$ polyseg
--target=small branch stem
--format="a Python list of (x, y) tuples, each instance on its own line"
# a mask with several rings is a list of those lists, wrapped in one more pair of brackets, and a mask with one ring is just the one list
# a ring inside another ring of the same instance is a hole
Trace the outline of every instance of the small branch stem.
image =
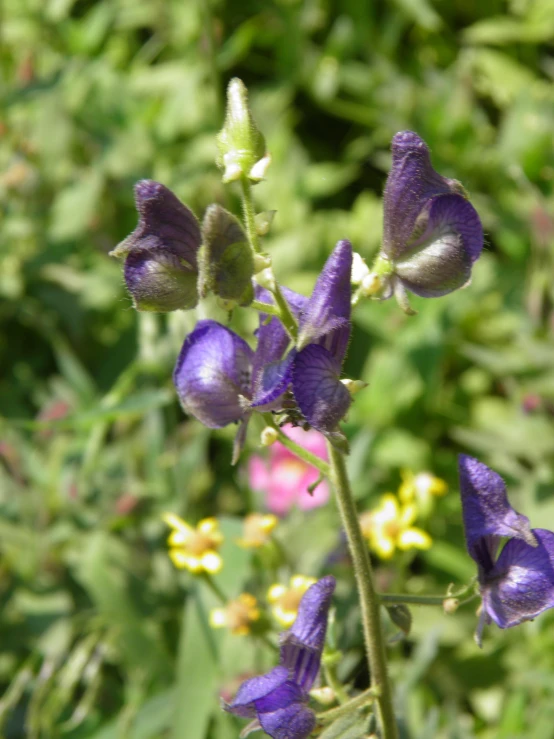
[(383, 739), (398, 739), (398, 732), (393, 708), (392, 693), (388, 675), (385, 648), (385, 641), (382, 630), (379, 598), (375, 590), (367, 545), (364, 541), (347, 474), (344, 455), (328, 443), (328, 449), (331, 472), (331, 480), (335, 489), (339, 511), (349, 544), (360, 601), (364, 637), (373, 692), (378, 693), (379, 719)]
[(322, 475), (328, 478), (330, 475), (330, 466), (323, 460), (319, 457), (305, 449), (287, 436), (281, 430), (276, 424), (270, 413), (263, 413), (263, 418), (266, 425), (276, 429), (278, 436), (278, 441), (296, 456), (307, 463), (319, 470)]
[(326, 664), (323, 662), (323, 670), (327, 684), (333, 691), (337, 699), (340, 704), (346, 704), (349, 702), (348, 695), (339, 680), (336, 674), (336, 665)]
[(378, 697), (378, 692), (374, 688), (370, 688), (354, 698), (339, 706), (317, 714), (317, 722), (326, 724), (334, 721), (341, 716), (351, 712), (368, 704)]

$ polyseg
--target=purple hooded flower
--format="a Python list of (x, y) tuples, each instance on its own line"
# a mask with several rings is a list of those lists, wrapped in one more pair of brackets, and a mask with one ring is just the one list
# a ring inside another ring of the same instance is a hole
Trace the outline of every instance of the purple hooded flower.
[(432, 167), (429, 150), (424, 141), (414, 132), (406, 131), (395, 135), (392, 142), (392, 168), (388, 177), (384, 195), (384, 228), (382, 249), (375, 268), (385, 283), (385, 298), (393, 292), (404, 294), (406, 289), (422, 297), (439, 297), (463, 286), (470, 278), (472, 265), (480, 255), (483, 245), (483, 230), (478, 214), (467, 199), (462, 185), (457, 181), (442, 177)]
[(310, 587), (304, 595), (299, 605), (298, 616), (291, 629), (281, 635), (280, 664), (268, 673), (248, 680), (240, 687), (232, 703), (224, 705), (225, 710), (242, 717), (256, 719), (251, 728), (261, 728), (273, 739), (306, 739), (317, 725), (315, 715), (308, 705), (309, 694), (318, 674), (325, 638), (329, 608), (336, 583), (334, 577), (326, 576)]
[[(350, 393), (340, 380), (340, 374), (350, 335), (350, 281), (352, 249), (348, 241), (340, 241), (328, 259), (309, 299), (283, 288), (283, 294), (299, 323), (299, 342), (283, 357), (291, 341), (279, 319), (261, 314), (255, 353), (231, 330), (214, 321), (201, 321), (187, 338), (180, 353), (174, 372), (173, 378), (183, 409), (211, 428), (220, 428), (232, 422), (240, 422), (233, 459), (237, 459), (243, 444), (248, 421), (252, 412), (290, 411), (294, 421), (300, 419), (339, 443), (337, 425), (348, 409), (351, 401)], [(255, 294), (258, 300), (271, 304), (270, 293), (258, 287)]]
[(265, 368), (259, 382), (264, 391), (263, 396), (258, 393), (253, 403), (253, 407), (266, 402), (268, 397), (279, 397), (290, 385), (297, 406), (306, 422), (312, 427), (333, 439), (336, 434), (337, 425), (347, 412), (351, 401), (350, 393), (339, 379), (350, 336), (351, 326), (350, 317), (351, 305), (350, 281), (352, 266), (352, 247), (349, 241), (344, 240), (338, 242), (320, 274), (311, 297), (300, 309), (299, 332), (296, 345), (283, 360)]
[(135, 187), (135, 199), (139, 217), (137, 228), (111, 252), (112, 256), (125, 258), (124, 278), (137, 310), (162, 312), (194, 308), (197, 303), (198, 250), (201, 242), (200, 228), (194, 215), (166, 186), (151, 180), (140, 180)]
[[(531, 529), (528, 519), (514, 510), (509, 503), (504, 482), (499, 475), (477, 460), (460, 454), (459, 463), (460, 484), (466, 541), (469, 553), (478, 565), (478, 578), (482, 601), (482, 617), (476, 634), (479, 644), (483, 625), (493, 621), (501, 628), (507, 628), (534, 618), (543, 611), (554, 606), (554, 533), (543, 529)], [(498, 555), (498, 550), (502, 537), (511, 537)]]

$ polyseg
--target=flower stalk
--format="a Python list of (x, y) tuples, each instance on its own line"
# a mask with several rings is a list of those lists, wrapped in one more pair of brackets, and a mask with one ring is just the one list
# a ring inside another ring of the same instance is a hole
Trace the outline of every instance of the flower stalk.
[(385, 650), (385, 642), (381, 624), (379, 597), (374, 587), (372, 570), (367, 546), (363, 537), (346, 469), (345, 456), (328, 442), (328, 450), (330, 462), (330, 478), (336, 493), (337, 504), (350, 549), (360, 601), (364, 638), (371, 680), (371, 688), (377, 695), (378, 712), (383, 739), (398, 739), (398, 732), (393, 708), (392, 691), (388, 674)]
[(314, 467), (320, 472), (322, 476), (329, 478), (331, 470), (329, 464), (316, 455), (301, 446), (295, 442), (289, 437), (276, 425), (272, 415), (269, 413), (264, 413), (263, 418), (265, 425), (275, 429), (278, 435), (277, 440), (285, 447), (301, 460)]

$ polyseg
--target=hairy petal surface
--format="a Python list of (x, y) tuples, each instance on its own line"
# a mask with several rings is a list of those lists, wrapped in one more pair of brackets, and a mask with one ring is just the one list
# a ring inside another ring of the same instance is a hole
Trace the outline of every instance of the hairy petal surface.
[(452, 192), (456, 189), (454, 183), (438, 174), (432, 167), (429, 150), (425, 142), (415, 132), (405, 131), (396, 134), (392, 141), (392, 167), (387, 180), (384, 195), (384, 215), (383, 252), (389, 259), (396, 260), (407, 250), (413, 234), (417, 219), (428, 200), (435, 196)]
[(322, 344), (341, 365), (348, 346), (350, 334), (351, 294), (352, 246), (348, 240), (338, 242), (319, 276), (311, 296), (300, 318), (297, 348), (300, 350), (313, 343)]
[(554, 607), (554, 533), (543, 529), (532, 529), (539, 546), (532, 546), (519, 539), (512, 539), (506, 544), (493, 568), (482, 582), (481, 587), (484, 607), (488, 616), (501, 628), (507, 628), (534, 618), (546, 609)]
[(291, 669), (295, 680), (304, 690), (309, 691), (314, 683), (318, 673), (324, 644), (328, 618), (328, 614), (336, 584), (334, 576), (326, 576), (308, 588), (302, 599), (298, 609), (298, 615), (292, 627), (283, 634), (281, 641), (281, 663)]
[(483, 245), (483, 229), (478, 215), (471, 203), (462, 196), (454, 193), (431, 198), (420, 219), (424, 231), (395, 264), (395, 272), (401, 279), (405, 287), (414, 293), (423, 297), (439, 297), (463, 286), (470, 279), (472, 263), (480, 256)]
[(499, 537), (508, 536), (523, 540), (533, 547), (537, 543), (531, 530), (528, 518), (516, 512), (509, 503), (504, 482), (498, 474), (476, 459), (465, 455), (459, 455), (459, 470), (462, 507), (466, 540), (469, 553), (486, 574), (493, 566)]
[(310, 425), (317, 430), (327, 434), (334, 431), (337, 425), (347, 412), (351, 402), (351, 396), (347, 389), (340, 380), (341, 362), (322, 346), (311, 344), (297, 354), (293, 366), (292, 383), (294, 395), (299, 408)]
[(251, 374), (253, 352), (245, 341), (223, 325), (211, 320), (199, 321), (193, 332), (187, 336), (178, 358), (173, 376), (174, 383), (183, 409), (211, 428), (220, 428), (232, 422), (241, 420), (245, 412), (246, 403), (245, 398), (250, 398)]
[(234, 699), (231, 703), (224, 706), (227, 711), (242, 717), (249, 718), (256, 716), (255, 702), (266, 697), (288, 681), (289, 673), (285, 667), (279, 665), (266, 674), (252, 678), (244, 682), (240, 687)]
[(124, 272), (125, 281), (138, 309), (164, 312), (181, 308), (186, 309), (193, 308), (197, 302), (196, 278), (198, 270), (197, 261), (201, 238), (199, 225), (193, 213), (165, 186), (152, 180), (141, 180), (135, 187), (135, 197), (139, 218), (137, 228), (113, 251), (111, 255), (126, 257)]

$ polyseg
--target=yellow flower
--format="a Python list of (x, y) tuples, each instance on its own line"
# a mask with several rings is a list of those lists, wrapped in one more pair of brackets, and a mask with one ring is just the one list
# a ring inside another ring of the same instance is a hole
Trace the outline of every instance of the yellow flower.
[(364, 537), (368, 540), (371, 549), (382, 559), (388, 559), (392, 557), (396, 549), (407, 550), (411, 548), (428, 549), (432, 543), (431, 537), (422, 530), (412, 526), (417, 516), (417, 510), (416, 505), (412, 503), (401, 505), (395, 495), (388, 493), (381, 497), (381, 503), (376, 509), (363, 513), (360, 517), (360, 523)]
[(249, 515), (244, 519), (243, 528), (243, 537), (236, 541), (241, 547), (248, 548), (258, 548), (266, 544), (270, 539), (270, 534), (276, 526), (278, 522), (278, 518), (272, 514), (266, 514), (254, 513)]
[(247, 635), (250, 631), (250, 625), (259, 619), (260, 615), (260, 611), (257, 605), (257, 601), (255, 597), (248, 593), (242, 593), (236, 599), (229, 602), (225, 607), (212, 609), (209, 618), (210, 625), (214, 628), (220, 628), (227, 627), (233, 634), (240, 635)]
[(174, 565), (180, 569), (186, 569), (195, 574), (206, 572), (212, 574), (219, 572), (222, 566), (222, 560), (217, 551), (223, 540), (223, 536), (219, 530), (219, 524), (215, 518), (206, 518), (199, 522), (196, 528), (192, 527), (181, 518), (171, 513), (167, 513), (163, 515), (164, 522), (173, 529), (168, 538), (169, 555)]
[(410, 503), (416, 501), (421, 511), (425, 514), (429, 513), (432, 503), (433, 496), (443, 496), (447, 491), (448, 487), (445, 481), (428, 472), (422, 472), (415, 474), (409, 470), (401, 471), (402, 481), (398, 491), (399, 497), (402, 503)]
[(272, 606), (272, 613), (276, 620), (283, 626), (288, 628), (293, 624), (296, 618), (299, 604), (304, 594), (308, 588), (316, 582), (316, 579), (299, 575), (291, 576), (289, 587), (279, 584), (275, 584), (270, 587), (267, 594), (267, 600)]

